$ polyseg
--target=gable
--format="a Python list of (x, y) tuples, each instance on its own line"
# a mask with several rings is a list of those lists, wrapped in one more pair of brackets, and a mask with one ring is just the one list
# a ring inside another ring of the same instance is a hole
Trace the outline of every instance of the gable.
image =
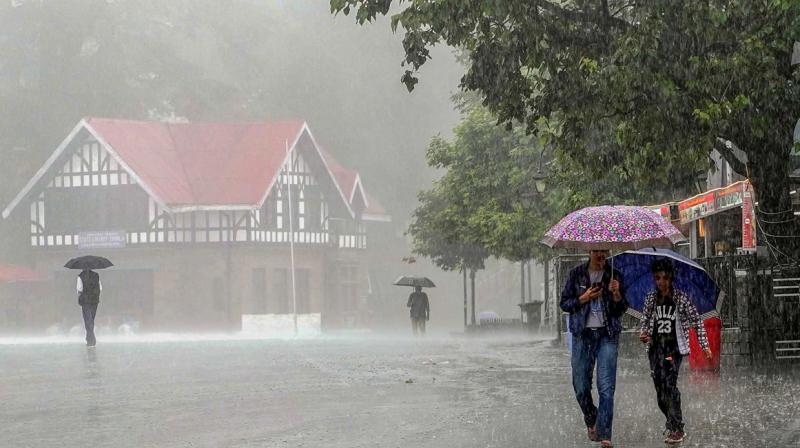
[[(154, 195), (147, 185), (141, 182), (135, 172), (109, 147), (88, 128), (85, 121), (81, 120), (5, 209), (1, 212), (4, 219), (29, 195), (36, 191), (37, 197), (48, 186), (60, 188), (65, 187), (94, 186), (111, 185), (111, 181), (120, 185), (131, 184), (138, 184), (147, 194), (160, 203), (160, 199)], [(98, 169), (93, 173), (93, 166)]]
[[(343, 167), (317, 144), (306, 123), (299, 121), (280, 121), (265, 123), (162, 123), (96, 118), (87, 118), (78, 124), (7, 208), (3, 212), (4, 219), (33, 189), (40, 189), (46, 185), (62, 186), (101, 186), (123, 181), (137, 183), (160, 207), (172, 212), (199, 210), (255, 210), (261, 206), (277, 180), (290, 152), (295, 153), (299, 145), (305, 148), (300, 161), (320, 184), (326, 184), (336, 191), (348, 213), (355, 218), (352, 205), (357, 194), (366, 206), (368, 201), (357, 173)], [(93, 142), (87, 153), (65, 154), (89, 139)]]
[(66, 188), (100, 186), (110, 186), (136, 184), (136, 180), (126, 169), (121, 166), (116, 157), (107, 151), (98, 141), (91, 137), (87, 137), (82, 144), (77, 145), (72, 151), (66, 151), (61, 161), (61, 168), (56, 171), (47, 185), (50, 188)]

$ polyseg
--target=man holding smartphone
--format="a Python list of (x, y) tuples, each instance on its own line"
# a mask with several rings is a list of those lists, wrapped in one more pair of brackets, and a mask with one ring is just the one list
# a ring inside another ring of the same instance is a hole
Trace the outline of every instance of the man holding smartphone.
[[(612, 447), (611, 439), (619, 337), (622, 328), (621, 319), (629, 305), (624, 295), (623, 280), (619, 271), (613, 270), (605, 263), (610, 251), (604, 249), (590, 251), (590, 262), (578, 266), (571, 271), (561, 295), (560, 306), (563, 311), (569, 313), (569, 330), (573, 334), (571, 360), (573, 387), (587, 427), (587, 435), (591, 441), (600, 441), (602, 447)], [(598, 407), (594, 404), (591, 391), (593, 372), (597, 365), (597, 385), (599, 400)]]

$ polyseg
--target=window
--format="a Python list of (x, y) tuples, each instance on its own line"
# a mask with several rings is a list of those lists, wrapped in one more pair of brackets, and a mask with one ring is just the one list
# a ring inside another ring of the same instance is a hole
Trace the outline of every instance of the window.
[(305, 205), (305, 194), (303, 189), (300, 188), (297, 201), (297, 214), (298, 230), (305, 230), (305, 216), (306, 212)]
[(283, 220), (284, 206), (283, 208), (284, 203), (282, 193), (280, 189), (278, 189), (277, 192), (276, 209), (275, 207), (276, 215), (276, 229), (283, 229)]

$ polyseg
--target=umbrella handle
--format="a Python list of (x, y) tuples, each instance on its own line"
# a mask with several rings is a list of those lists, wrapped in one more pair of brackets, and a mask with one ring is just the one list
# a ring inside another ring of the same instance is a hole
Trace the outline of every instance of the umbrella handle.
[(614, 280), (614, 265), (613, 250), (614, 249), (610, 250), (611, 256), (611, 272), (610, 281), (613, 282)]

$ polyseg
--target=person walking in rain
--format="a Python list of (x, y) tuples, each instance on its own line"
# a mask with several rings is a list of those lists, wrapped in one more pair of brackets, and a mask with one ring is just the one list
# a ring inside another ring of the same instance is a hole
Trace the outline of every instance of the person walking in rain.
[(681, 394), (677, 386), (678, 376), (683, 357), (689, 354), (689, 327), (695, 327), (698, 340), (706, 356), (710, 359), (712, 355), (703, 324), (694, 305), (684, 292), (673, 287), (674, 267), (671, 261), (666, 259), (660, 259), (652, 262), (651, 269), (657, 289), (648, 294), (645, 299), (640, 334), (640, 340), (647, 345), (649, 362), (659, 408), (666, 418), (665, 442), (672, 444), (682, 442), (685, 436), (681, 405)]
[(412, 323), (412, 329), (415, 336), (419, 334), (424, 335), (426, 330), (426, 321), (429, 320), (430, 314), (429, 301), (426, 293), (422, 292), (422, 286), (415, 286), (415, 290), (410, 295), (406, 306), (410, 308), (410, 315)]
[(86, 345), (93, 348), (96, 344), (96, 340), (94, 332), (94, 324), (96, 313), (100, 299), (100, 294), (102, 290), (102, 283), (97, 273), (89, 269), (85, 269), (78, 275), (76, 287), (78, 295), (78, 302), (81, 307), (86, 331)]
[[(608, 250), (591, 250), (589, 262), (578, 266), (571, 270), (561, 295), (560, 308), (569, 314), (569, 329), (572, 334), (572, 347), (571, 360), (573, 388), (586, 425), (588, 438), (592, 441), (600, 441), (602, 447), (612, 447), (612, 430), (619, 336), (622, 328), (621, 317), (629, 306), (624, 294), (623, 279), (620, 273), (607, 265)], [(594, 404), (592, 396), (592, 379), (596, 364), (599, 405)]]

